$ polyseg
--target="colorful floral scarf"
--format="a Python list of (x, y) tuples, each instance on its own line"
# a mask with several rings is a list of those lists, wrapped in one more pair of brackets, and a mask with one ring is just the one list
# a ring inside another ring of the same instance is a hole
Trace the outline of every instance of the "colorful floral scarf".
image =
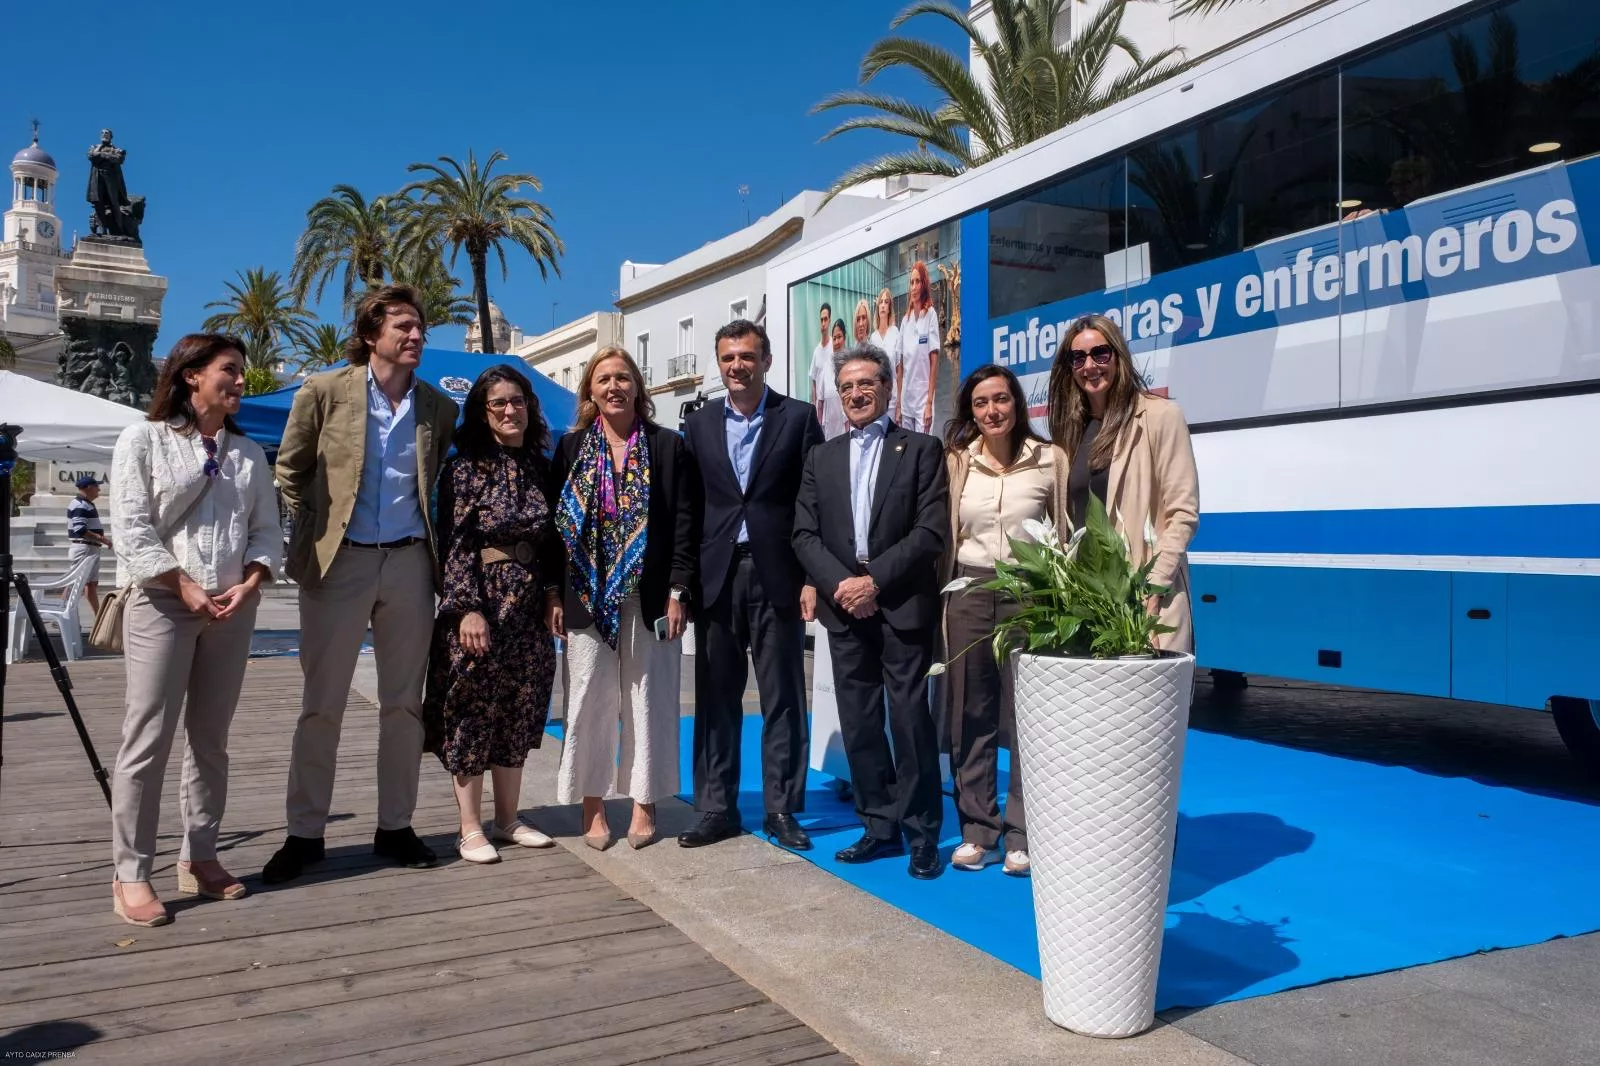
[(626, 456), (621, 473), (614, 470), (601, 425), (598, 418), (584, 435), (575, 463), (563, 487), (556, 522), (567, 549), (569, 578), (581, 602), (595, 620), (595, 626), (613, 650), (618, 647), (621, 604), (637, 587), (642, 571), (647, 538), (650, 455), (643, 422), (636, 422), (628, 439)]

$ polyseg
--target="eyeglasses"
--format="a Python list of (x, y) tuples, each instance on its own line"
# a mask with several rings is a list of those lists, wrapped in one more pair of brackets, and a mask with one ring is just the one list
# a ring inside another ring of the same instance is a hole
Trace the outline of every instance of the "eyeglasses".
[(882, 382), (877, 379), (867, 379), (863, 381), (839, 383), (837, 391), (841, 397), (846, 397), (858, 392), (866, 392), (875, 393), (882, 386)]
[(497, 413), (503, 412), (508, 409), (519, 410), (525, 409), (530, 405), (525, 397), (496, 398), (487, 402), (488, 409)]
[(215, 438), (202, 435), (201, 439), (203, 447), (207, 457), (203, 465), (203, 473), (208, 478), (214, 478), (220, 473), (220, 466), (217, 458), (218, 452), (218, 445)]
[(1101, 344), (1087, 350), (1072, 349), (1070, 353), (1070, 364), (1072, 368), (1077, 369), (1085, 365), (1086, 361), (1092, 359), (1096, 366), (1104, 366), (1110, 363), (1115, 353), (1113, 347), (1108, 344)]

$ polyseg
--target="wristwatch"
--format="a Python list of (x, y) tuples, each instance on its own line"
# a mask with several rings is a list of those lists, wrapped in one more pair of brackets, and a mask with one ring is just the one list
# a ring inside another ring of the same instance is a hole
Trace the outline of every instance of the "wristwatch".
[(684, 587), (680, 585), (673, 585), (670, 589), (669, 594), (670, 598), (675, 602), (682, 604), (688, 599), (688, 590)]

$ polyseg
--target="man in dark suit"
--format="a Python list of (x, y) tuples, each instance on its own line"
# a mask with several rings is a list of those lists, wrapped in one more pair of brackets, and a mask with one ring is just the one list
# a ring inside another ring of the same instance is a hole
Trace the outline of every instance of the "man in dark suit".
[[(819, 592), (817, 614), (829, 635), (841, 729), (864, 836), (835, 856), (839, 862), (855, 863), (903, 853), (902, 840), (910, 845), (910, 875), (930, 880), (942, 871), (938, 842), (942, 819), (938, 749), (925, 678), (933, 659), (940, 609), (937, 563), (946, 543), (948, 489), (942, 445), (936, 438), (897, 427), (886, 415), (893, 379), (889, 357), (875, 346), (863, 345), (843, 352), (835, 362), (836, 381), (850, 430), (809, 452), (798, 497), (793, 543), (802, 564)], [(886, 702), (893, 752), (883, 733)]]
[(699, 553), (702, 609), (696, 619), (696, 706), (693, 746), (696, 808), (703, 814), (699, 824), (679, 836), (680, 846), (699, 847), (735, 836), (742, 830), (737, 805), (746, 656), (753, 653), (763, 716), (762, 749), (765, 832), (785, 847), (806, 850), (812, 843), (793, 815), (803, 810), (808, 736), (804, 676), (804, 624), (814, 616), (816, 598), (790, 545), (804, 457), (823, 437), (810, 406), (771, 390), (765, 383), (773, 355), (764, 328), (739, 319), (717, 331), (714, 352), (728, 395), (691, 414), (685, 424), (685, 439), (702, 472), (704, 507)]

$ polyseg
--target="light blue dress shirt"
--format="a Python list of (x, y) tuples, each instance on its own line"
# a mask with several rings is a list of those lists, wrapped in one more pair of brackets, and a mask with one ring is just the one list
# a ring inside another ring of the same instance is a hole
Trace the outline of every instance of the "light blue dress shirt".
[(869, 560), (869, 535), (876, 479), (889, 420), (888, 414), (860, 429), (850, 428), (850, 462), (851, 496), (855, 552), (858, 561)]
[[(747, 418), (729, 401), (725, 401), (725, 438), (728, 455), (737, 481), (742, 492), (747, 492), (750, 473), (755, 452), (764, 421), (765, 408), (768, 397), (768, 389), (764, 387), (757, 409), (751, 417)], [(737, 538), (738, 543), (747, 543), (749, 539), (747, 524), (742, 518)]]
[(415, 411), (415, 377), (400, 403), (392, 407), (368, 367), (368, 403), (363, 464), (355, 505), (345, 535), (351, 541), (370, 544), (391, 542), (407, 537), (425, 537), (426, 531), (418, 489)]

